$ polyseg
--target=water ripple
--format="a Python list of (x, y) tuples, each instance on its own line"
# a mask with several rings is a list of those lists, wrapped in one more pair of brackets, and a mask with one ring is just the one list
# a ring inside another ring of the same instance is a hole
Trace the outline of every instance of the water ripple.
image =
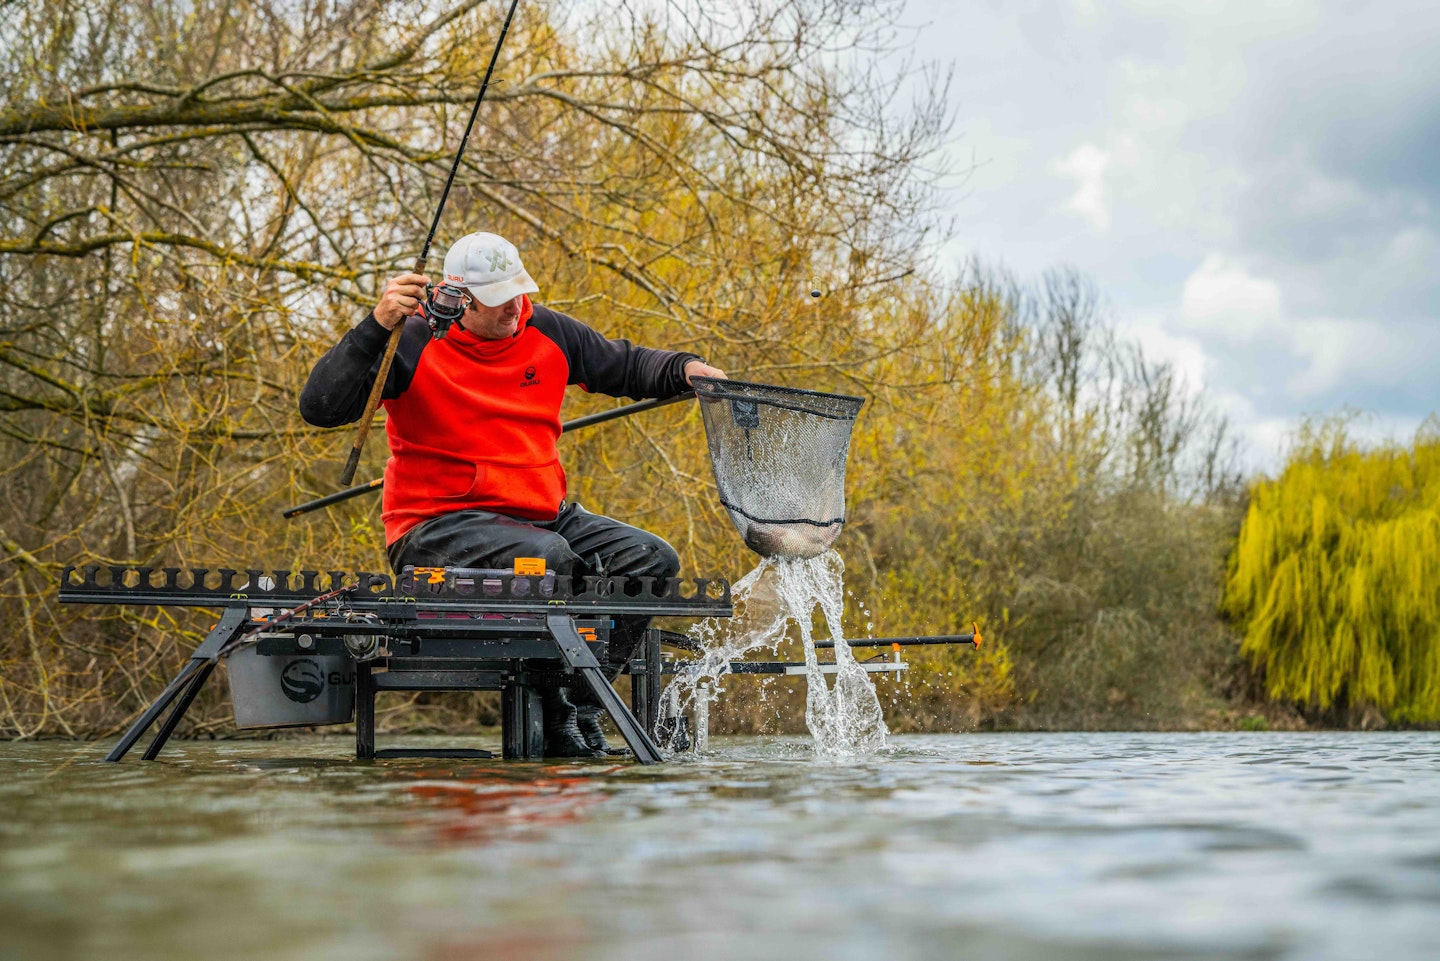
[(894, 738), (893, 749), (840, 763), (817, 761), (804, 739), (720, 739), (707, 755), (656, 768), (606, 763), (547, 764), (465, 760), (356, 762), (345, 739), (180, 743), (164, 763), (102, 764), (103, 746), (0, 744), (0, 958), (196, 958), (444, 959), (477, 956), (540, 958), (930, 958), (967, 956), (1033, 959), (1247, 958), (1268, 959), (1430, 958), (1440, 927), (1440, 738), (1432, 734), (1245, 734), (992, 735)]

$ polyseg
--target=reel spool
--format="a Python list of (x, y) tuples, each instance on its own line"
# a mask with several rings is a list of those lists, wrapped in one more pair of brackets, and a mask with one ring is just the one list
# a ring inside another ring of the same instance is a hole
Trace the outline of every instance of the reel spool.
[[(368, 662), (380, 656), (383, 638), (379, 633), (357, 633), (343, 635), (343, 643), (350, 656), (358, 662)], [(362, 613), (352, 612), (345, 617), (346, 623), (360, 623), (368, 625), (379, 624), (379, 617), (371, 613)]]
[(464, 290), (458, 286), (446, 283), (439, 285), (430, 285), (426, 305), (426, 317), (433, 339), (443, 339), (452, 325), (463, 315), (465, 309)]

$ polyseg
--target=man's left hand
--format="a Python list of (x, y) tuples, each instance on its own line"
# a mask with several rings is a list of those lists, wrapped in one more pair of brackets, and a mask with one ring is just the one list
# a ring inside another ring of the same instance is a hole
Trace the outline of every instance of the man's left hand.
[(693, 377), (708, 377), (720, 379), (728, 379), (727, 374), (722, 370), (698, 360), (692, 360), (685, 365), (684, 372), (687, 383), (693, 385)]

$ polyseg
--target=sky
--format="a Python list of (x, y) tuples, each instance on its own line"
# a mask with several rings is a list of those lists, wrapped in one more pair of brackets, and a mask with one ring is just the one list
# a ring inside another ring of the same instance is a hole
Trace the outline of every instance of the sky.
[(1052, 267), (1071, 266), (1095, 280), (1118, 327), (1154, 357), (1172, 362), (1239, 431), (1247, 467), (1273, 471), (1300, 419), (1349, 409), (1364, 412), (1358, 430), (1369, 437), (1409, 441), (1425, 416), (1440, 409), (1440, 214), (1440, 4), (1402, 2), (1262, 3), (1065, 0), (908, 0), (904, 16), (916, 59), (953, 69), (950, 102), (955, 124), (945, 153), (958, 172), (944, 181), (943, 201), (954, 222), (954, 236), (940, 252), (943, 267), (973, 255), (1029, 279)]

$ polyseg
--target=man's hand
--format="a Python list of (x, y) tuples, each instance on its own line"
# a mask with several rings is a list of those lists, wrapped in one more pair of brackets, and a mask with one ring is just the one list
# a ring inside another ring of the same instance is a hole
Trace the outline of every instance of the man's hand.
[(407, 317), (417, 312), (425, 296), (425, 288), (429, 281), (427, 276), (411, 273), (406, 273), (392, 279), (388, 282), (380, 300), (373, 312), (375, 319), (388, 330), (392, 330)]
[(698, 360), (692, 360), (685, 365), (684, 372), (687, 384), (693, 385), (693, 378), (698, 376), (722, 379), (729, 379), (724, 371)]

